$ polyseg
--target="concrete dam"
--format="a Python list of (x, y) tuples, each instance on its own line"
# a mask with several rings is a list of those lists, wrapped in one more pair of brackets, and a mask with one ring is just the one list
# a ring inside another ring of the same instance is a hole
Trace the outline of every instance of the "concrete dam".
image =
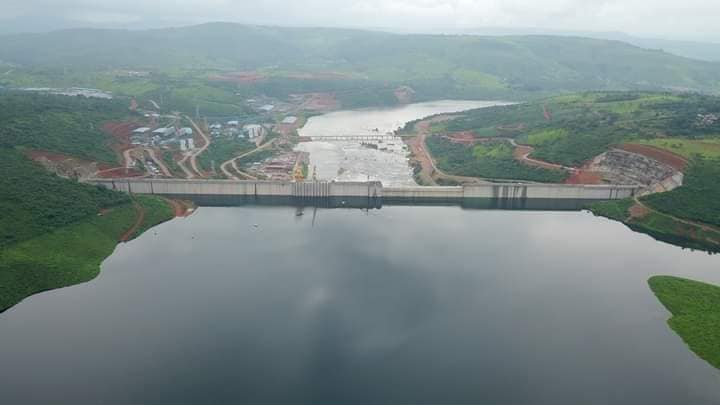
[(297, 204), (316, 202), (328, 206), (350, 206), (378, 207), (384, 204), (449, 204), (474, 205), (470, 202), (485, 201), (477, 208), (560, 209), (577, 209), (591, 201), (614, 200), (632, 197), (642, 192), (639, 186), (613, 185), (582, 185), (507, 183), (493, 183), (474, 185), (431, 187), (384, 187), (381, 182), (291, 182), (269, 181), (203, 180), (158, 179), (136, 179), (92, 179), (89, 183), (124, 192), (140, 194), (153, 194), (170, 197), (194, 200), (202, 205), (205, 200), (210, 205), (223, 205), (222, 200), (241, 203), (269, 201), (285, 202)]

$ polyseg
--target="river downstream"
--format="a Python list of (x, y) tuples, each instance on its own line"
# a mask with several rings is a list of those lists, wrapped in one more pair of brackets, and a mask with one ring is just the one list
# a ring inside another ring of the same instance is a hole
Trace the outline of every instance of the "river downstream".
[(258, 404), (716, 404), (720, 403), (720, 373), (695, 356), (665, 322), (669, 315), (647, 286), (647, 278), (656, 274), (677, 275), (720, 284), (720, 258), (665, 245), (616, 223), (581, 212), (552, 212), (465, 210), (458, 207), (384, 207), (379, 210), (322, 209), (283, 207), (200, 208), (194, 216), (166, 223), (123, 245), (103, 263), (101, 276), (90, 283), (33, 296), (0, 316), (0, 403), (151, 404), (237, 403)]
[[(318, 180), (355, 181), (379, 180), (386, 186), (409, 186), (416, 185), (411, 168), (408, 163), (408, 152), (399, 136), (376, 143), (377, 148), (362, 145), (362, 140), (336, 140), (337, 137), (385, 136), (404, 126), (408, 122), (437, 114), (452, 113), (504, 104), (504, 102), (488, 101), (443, 100), (439, 101), (413, 104), (392, 108), (381, 108), (339, 111), (310, 118), (304, 127), (298, 131), (301, 137), (312, 137), (315, 141), (298, 144), (297, 150), (309, 152), (311, 171), (313, 167)], [(329, 137), (333, 140), (317, 140)]]

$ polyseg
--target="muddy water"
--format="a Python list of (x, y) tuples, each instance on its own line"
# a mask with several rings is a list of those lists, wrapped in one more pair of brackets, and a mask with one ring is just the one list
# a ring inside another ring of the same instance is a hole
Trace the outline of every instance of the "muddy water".
[(103, 263), (101, 276), (90, 283), (33, 296), (0, 316), (0, 404), (66, 403), (71, 404), (517, 404), (711, 405), (720, 403), (720, 373), (695, 356), (666, 323), (668, 314), (646, 285), (648, 277), (658, 274), (677, 275), (720, 284), (720, 257), (688, 251), (657, 242), (622, 225), (581, 212), (482, 211), (448, 207), (385, 207), (380, 210), (307, 209), (303, 216), (293, 207), (202, 208), (192, 217), (171, 221), (120, 247)]
[[(415, 185), (411, 169), (408, 164), (408, 152), (400, 138), (395, 138), (377, 143), (378, 149), (369, 148), (357, 140), (345, 141), (330, 140), (301, 143), (297, 149), (310, 153), (311, 170), (315, 168), (318, 180), (356, 181), (379, 180), (388, 186)], [(458, 112), (476, 108), (484, 108), (505, 103), (493, 101), (479, 101), (446, 100), (433, 102), (419, 103), (393, 108), (352, 110), (335, 112), (310, 118), (305, 126), (298, 131), (301, 136), (315, 138), (345, 136), (371, 136), (388, 134), (404, 126), (407, 122), (437, 114)]]

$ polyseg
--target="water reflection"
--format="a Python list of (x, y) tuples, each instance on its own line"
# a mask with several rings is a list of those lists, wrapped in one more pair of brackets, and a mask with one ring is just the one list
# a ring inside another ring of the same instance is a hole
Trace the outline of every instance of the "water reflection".
[(0, 403), (153, 404), (233, 403), (264, 404), (660, 404), (717, 404), (720, 400), (720, 374), (692, 353), (666, 325), (668, 314), (646, 285), (648, 276), (666, 273), (720, 284), (717, 257), (681, 250), (632, 232), (620, 224), (580, 212), (550, 212), (465, 209), (460, 206), (384, 206), (380, 209), (330, 209), (314, 206), (245, 205), (225, 208), (202, 207), (191, 217), (171, 221), (120, 247), (103, 265), (101, 276), (90, 283), (34, 296), (0, 316)]
[[(578, 211), (599, 200), (575, 199), (539, 199), (517, 198), (508, 199), (504, 198), (467, 198), (455, 199), (421, 198), (403, 199), (363, 197), (348, 197), (310, 198), (258, 196), (204, 195), (171, 195), (172, 198), (192, 201), (199, 206), (216, 207), (245, 206), (288, 206), (300, 208), (306, 207), (337, 208), (380, 209), (384, 206), (459, 206), (465, 209), (475, 209), (486, 210), (490, 209), (552, 211)], [(295, 215), (300, 217), (305, 215), (305, 211), (299, 209)]]

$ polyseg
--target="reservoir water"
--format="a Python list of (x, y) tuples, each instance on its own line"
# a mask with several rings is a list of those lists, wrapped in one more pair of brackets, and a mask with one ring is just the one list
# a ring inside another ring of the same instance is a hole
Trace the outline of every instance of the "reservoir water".
[[(401, 139), (397, 137), (379, 143), (379, 150), (362, 145), (363, 140), (351, 140), (352, 137), (387, 135), (404, 126), (407, 122), (433, 115), (458, 112), (508, 103), (493, 101), (444, 100), (412, 104), (394, 108), (381, 108), (339, 111), (310, 118), (304, 127), (298, 131), (300, 136), (311, 137), (316, 141), (299, 144), (297, 150), (310, 153), (310, 166), (315, 169), (316, 177), (321, 180), (357, 181), (380, 180), (387, 186), (409, 186), (416, 185), (408, 161), (408, 154)], [(346, 137), (350, 140), (337, 140), (336, 137)], [(334, 139), (330, 140), (319, 140), (330, 137)]]
[(119, 247), (102, 265), (102, 274), (92, 282), (31, 297), (0, 316), (0, 404), (64, 403), (81, 404), (195, 404), (199, 403), (296, 404), (720, 404), (720, 373), (695, 356), (665, 323), (669, 315), (645, 283), (652, 274), (677, 275), (720, 284), (720, 258), (663, 244), (616, 223), (581, 212), (466, 210), (456, 207), (384, 207), (379, 210), (307, 208), (302, 216), (295, 207), (201, 207), (192, 217), (170, 221)]

